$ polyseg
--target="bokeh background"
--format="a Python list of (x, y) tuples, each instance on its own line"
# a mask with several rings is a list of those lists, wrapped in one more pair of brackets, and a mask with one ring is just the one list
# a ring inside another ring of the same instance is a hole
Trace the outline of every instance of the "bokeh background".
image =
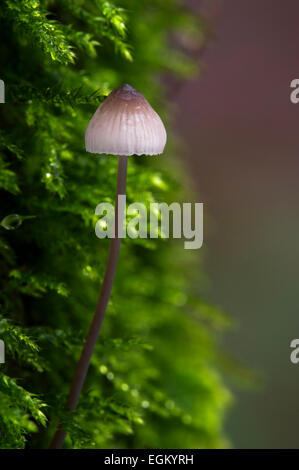
[(299, 225), (298, 212), (299, 187), (298, 182), (298, 119), (299, 107), (290, 102), (290, 81), (299, 77), (298, 58), (298, 29), (299, 3), (295, 0), (244, 0), (240, 1), (227, 0), (220, 2), (188, 1), (189, 7), (207, 14), (212, 21), (213, 39), (204, 55), (204, 67), (200, 79), (182, 86), (177, 95), (178, 109), (183, 110), (177, 117), (177, 131), (185, 143), (181, 157), (188, 170), (199, 200), (203, 202), (209, 219), (206, 225), (204, 246), (205, 264), (210, 278), (209, 293), (211, 299), (230, 313), (235, 323), (235, 327), (225, 338), (225, 348), (245, 366), (256, 372), (256, 385), (250, 389), (235, 386), (236, 402), (227, 420), (226, 430), (235, 448), (283, 448), (298, 447), (297, 425), (299, 417), (298, 393), (299, 385), (299, 367), (290, 362), (290, 341), (299, 335), (298, 312), (298, 267), (299, 263), (298, 234)]

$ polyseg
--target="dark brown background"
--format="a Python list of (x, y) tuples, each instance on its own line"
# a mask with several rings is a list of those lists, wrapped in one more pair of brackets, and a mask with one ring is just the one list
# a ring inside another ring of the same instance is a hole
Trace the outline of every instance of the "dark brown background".
[[(299, 421), (299, 367), (290, 363), (290, 340), (299, 337), (298, 272), (299, 254), (298, 181), (299, 159), (299, 106), (290, 102), (290, 83), (293, 78), (299, 78), (299, 2), (295, 0), (222, 0), (214, 26), (215, 39), (204, 55), (205, 72), (199, 80), (184, 85), (177, 97), (179, 109), (185, 109), (177, 118), (177, 130), (187, 144), (181, 157), (186, 165), (198, 192), (197, 200), (205, 203), (205, 213), (210, 219), (206, 226), (203, 252), (211, 284), (209, 291), (210, 298), (225, 309), (236, 321), (237, 329), (226, 335), (225, 346), (239, 361), (261, 373), (260, 386), (255, 390), (236, 389), (236, 403), (228, 418), (226, 428), (234, 446), (238, 448), (264, 448), (299, 447), (298, 429)], [(198, 1), (188, 1), (196, 9), (203, 5)]]

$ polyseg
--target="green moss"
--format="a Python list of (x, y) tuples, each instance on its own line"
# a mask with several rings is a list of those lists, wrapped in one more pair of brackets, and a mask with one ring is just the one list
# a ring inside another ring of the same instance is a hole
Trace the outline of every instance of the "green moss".
[[(98, 240), (94, 234), (96, 204), (114, 199), (117, 158), (87, 154), (84, 148), (84, 130), (94, 110), (112, 88), (126, 82), (143, 92), (169, 125), (163, 90), (156, 74), (166, 73), (184, 77), (194, 72), (194, 64), (188, 57), (170, 45), (169, 34), (203, 34), (203, 28), (176, 0), (118, 1), (116, 6), (109, 1), (71, 1), (5, 0), (1, 9), (2, 24), (0, 45), (1, 77), (6, 85), (6, 103), (0, 106), (0, 163), (1, 219), (10, 214), (28, 216), (13, 231), (0, 227), (0, 282), (1, 286), (0, 335), (6, 342), (6, 364), (0, 366), (0, 448), (46, 447), (58, 419), (62, 419), (69, 432), (66, 443), (68, 447), (123, 448), (167, 448), (218, 447), (226, 445), (222, 432), (223, 415), (231, 398), (219, 375), (216, 350), (218, 331), (226, 325), (226, 320), (219, 312), (198, 297), (196, 286), (202, 274), (194, 271), (194, 255), (186, 252), (181, 243), (159, 240), (124, 240), (111, 301), (78, 410), (75, 414), (66, 413), (63, 407), (78, 356), (94, 310), (107, 256), (108, 242)], [(138, 158), (129, 159), (128, 180), (128, 201), (176, 201), (181, 192), (178, 173), (168, 168), (162, 157)], [(173, 150), (169, 144), (168, 153), (174, 162)]]

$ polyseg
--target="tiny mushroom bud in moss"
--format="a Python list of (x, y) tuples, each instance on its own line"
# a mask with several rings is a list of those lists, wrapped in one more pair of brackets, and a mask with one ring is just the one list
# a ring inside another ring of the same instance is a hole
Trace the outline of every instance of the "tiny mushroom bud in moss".
[[(95, 312), (81, 355), (70, 390), (67, 401), (67, 407), (72, 410), (76, 409), (80, 395), (102, 324), (110, 296), (117, 264), (121, 238), (118, 225), (122, 228), (123, 220), (122, 208), (118, 205), (118, 196), (126, 194), (126, 176), (128, 155), (157, 155), (163, 152), (166, 142), (166, 133), (165, 128), (160, 118), (150, 105), (143, 95), (129, 85), (124, 85), (112, 91), (98, 108), (90, 121), (86, 130), (85, 139), (86, 150), (90, 153), (119, 155), (118, 160), (118, 169), (115, 211), (115, 237), (111, 241), (108, 259), (98, 301)], [(50, 448), (57, 449), (63, 445), (66, 433), (60, 424), (52, 441)]]

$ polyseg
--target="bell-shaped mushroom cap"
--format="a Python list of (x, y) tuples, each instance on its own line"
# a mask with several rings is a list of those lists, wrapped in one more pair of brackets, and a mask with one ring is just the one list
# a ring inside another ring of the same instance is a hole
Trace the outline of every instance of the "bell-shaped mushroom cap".
[(166, 133), (165, 128), (160, 118), (150, 105), (143, 95), (129, 85), (126, 84), (112, 91), (96, 111), (89, 123), (85, 135), (85, 145), (88, 152), (100, 154), (131, 155), (154, 155), (163, 153), (166, 142)]

